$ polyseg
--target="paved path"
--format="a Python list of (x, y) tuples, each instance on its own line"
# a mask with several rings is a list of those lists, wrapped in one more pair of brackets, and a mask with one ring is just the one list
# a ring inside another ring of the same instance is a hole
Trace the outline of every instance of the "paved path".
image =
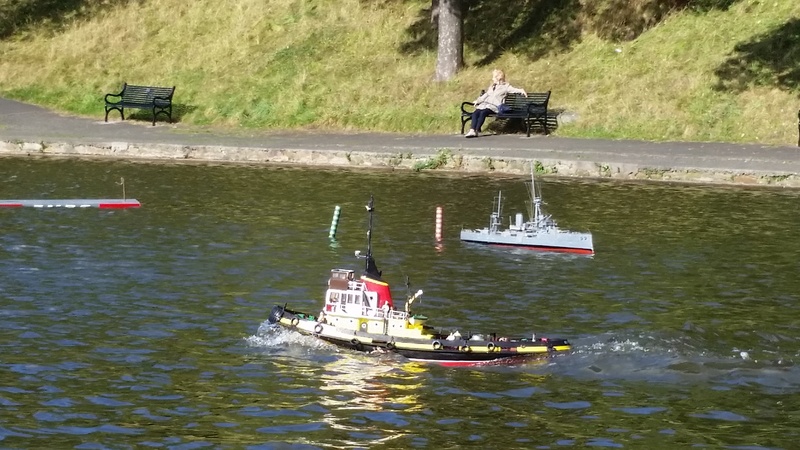
[[(156, 145), (207, 148), (225, 148), (226, 152), (255, 150), (266, 151), (320, 152), (433, 155), (444, 150), (469, 157), (495, 160), (518, 159), (558, 162), (563, 166), (582, 168), (571, 175), (568, 170), (559, 170), (562, 175), (592, 176), (590, 167), (600, 171), (612, 169), (631, 173), (686, 172), (710, 174), (741, 175), (738, 182), (748, 184), (772, 184), (776, 179), (786, 186), (800, 186), (800, 148), (716, 143), (669, 142), (663, 143), (632, 141), (564, 138), (551, 136), (493, 135), (466, 140), (462, 135), (428, 135), (365, 133), (218, 131), (179, 124), (175, 125), (161, 122), (155, 126), (143, 121), (120, 121), (117, 113), (113, 111), (109, 123), (99, 120), (60, 115), (36, 106), (0, 98), (0, 154), (31, 153), (30, 149), (43, 142), (45, 148), (60, 144), (73, 147), (116, 143), (135, 144), (137, 149)], [(215, 159), (213, 153), (202, 152), (202, 159)], [(693, 181), (719, 181), (710, 176)], [(155, 155), (150, 152), (145, 156), (150, 159)], [(453, 129), (458, 124), (454, 116)]]

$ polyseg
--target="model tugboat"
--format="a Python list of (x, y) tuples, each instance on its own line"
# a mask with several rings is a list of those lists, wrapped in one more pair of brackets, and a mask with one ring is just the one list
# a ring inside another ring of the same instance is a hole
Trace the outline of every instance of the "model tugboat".
[(503, 228), (502, 213), (502, 192), (499, 192), (494, 202), (494, 210), (490, 215), (488, 228), (478, 229), (462, 229), (460, 236), (462, 241), (499, 246), (524, 248), (533, 250), (594, 255), (592, 234), (587, 232), (578, 232), (561, 229), (551, 215), (545, 214), (543, 210), (541, 193), (537, 191), (534, 178), (533, 165), (531, 171), (530, 194), (531, 211), (529, 221), (524, 221), (523, 213), (517, 213), (515, 219), (507, 228)]
[(485, 335), (477, 334), (463, 336), (457, 331), (446, 333), (436, 331), (427, 322), (428, 318), (411, 312), (411, 304), (422, 296), (422, 290), (418, 291), (407, 299), (402, 309), (395, 308), (389, 286), (382, 278), (372, 254), (371, 241), (372, 232), (373, 200), (371, 196), (367, 209), (369, 216), (366, 256), (357, 251), (356, 256), (365, 259), (364, 273), (357, 278), (354, 270), (332, 268), (323, 308), (317, 315), (289, 309), (286, 305), (275, 305), (269, 316), (269, 322), (324, 340), (338, 346), (359, 351), (386, 351), (396, 353), (411, 360), (433, 362), (445, 365), (472, 365), (508, 361), (513, 358), (549, 355), (570, 350), (570, 344), (565, 339), (550, 339), (542, 337), (506, 337), (493, 333)]

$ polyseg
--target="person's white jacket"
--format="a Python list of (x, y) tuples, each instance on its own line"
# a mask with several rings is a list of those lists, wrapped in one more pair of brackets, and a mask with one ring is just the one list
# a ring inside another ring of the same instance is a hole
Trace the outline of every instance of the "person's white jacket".
[(494, 83), (480, 96), (474, 102), (476, 109), (491, 109), (494, 113), (498, 113), (498, 107), (503, 101), (508, 93), (518, 93), (527, 96), (526, 90), (520, 88), (516, 88), (505, 82), (500, 82), (498, 83)]

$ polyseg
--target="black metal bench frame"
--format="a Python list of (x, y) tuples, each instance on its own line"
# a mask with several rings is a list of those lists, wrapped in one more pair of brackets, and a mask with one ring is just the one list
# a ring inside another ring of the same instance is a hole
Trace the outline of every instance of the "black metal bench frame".
[(147, 109), (152, 110), (153, 118), (153, 125), (155, 125), (156, 119), (159, 114), (163, 114), (167, 116), (169, 122), (172, 122), (172, 98), (174, 93), (175, 87), (165, 87), (132, 85), (124, 83), (122, 90), (116, 94), (105, 94), (105, 120), (107, 123), (109, 111), (116, 110), (120, 112), (122, 120), (125, 120), (124, 108)]
[[(521, 119), (525, 122), (528, 138), (531, 134), (531, 127), (532, 123), (537, 122), (541, 125), (546, 136), (549, 132), (547, 121), (548, 107), (551, 91), (541, 92), (528, 93), (527, 97), (520, 94), (507, 94), (503, 104), (509, 108), (505, 111), (497, 114), (493, 113), (488, 114), (498, 119)], [(463, 102), (461, 106), (461, 134), (464, 134), (466, 123), (471, 121), (474, 106), (474, 102)], [(469, 106), (472, 106), (471, 110), (467, 110)]]

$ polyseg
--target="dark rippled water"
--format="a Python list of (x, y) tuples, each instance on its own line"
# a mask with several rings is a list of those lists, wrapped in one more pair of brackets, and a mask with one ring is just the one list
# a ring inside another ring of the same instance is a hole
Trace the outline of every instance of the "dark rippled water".
[[(355, 448), (797, 448), (800, 425), (799, 313), (800, 195), (799, 191), (577, 181), (542, 179), (547, 207), (564, 228), (593, 231), (597, 254), (593, 257), (541, 254), (464, 245), (457, 238), (461, 226), (484, 226), (497, 189), (508, 197), (508, 214), (524, 206), (524, 178), (249, 167), (0, 159), (0, 198), (120, 198), (119, 177), (125, 177), (128, 195), (143, 202), (137, 211), (0, 209), (0, 448), (237, 448), (272, 449)], [(286, 302), (311, 311), (319, 307), (329, 268), (346, 265), (360, 267), (352, 251), (364, 249), (366, 217), (363, 206), (374, 193), (377, 209), (374, 249), (380, 266), (398, 298), (405, 294), (404, 278), (426, 293), (417, 309), (445, 329), (552, 335), (571, 339), (575, 351), (556, 358), (514, 366), (457, 369), (428, 366), (385, 355), (363, 355), (341, 350), (265, 324), (271, 305)], [(434, 243), (434, 207), (444, 207), (445, 241)], [(336, 242), (329, 242), (328, 232), (335, 204), (343, 207)]]

